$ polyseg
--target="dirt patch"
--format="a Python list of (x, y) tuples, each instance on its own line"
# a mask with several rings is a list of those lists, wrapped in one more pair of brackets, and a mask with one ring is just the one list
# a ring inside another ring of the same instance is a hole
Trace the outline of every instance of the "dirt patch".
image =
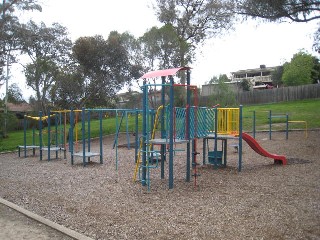
[[(138, 182), (133, 182), (135, 148), (129, 149), (123, 148), (113, 149), (113, 137), (104, 140), (104, 164), (99, 164), (99, 158), (92, 158), (88, 167), (82, 167), (82, 158), (75, 158), (76, 165), (70, 165), (70, 155), (64, 160), (40, 161), (38, 157), (19, 158), (17, 153), (12, 153), (0, 155), (0, 193), (1, 197), (37, 214), (95, 239), (249, 239), (320, 239), (320, 190), (319, 186), (320, 172), (320, 145), (319, 131), (310, 131), (306, 139), (303, 132), (290, 132), (288, 141), (283, 132), (272, 134), (272, 140), (268, 140), (268, 133), (257, 133), (256, 140), (269, 152), (286, 156), (290, 164), (285, 166), (273, 164), (273, 159), (265, 158), (254, 152), (247, 144), (243, 143), (243, 165), (242, 172), (238, 173), (238, 155), (232, 146), (228, 146), (228, 168), (216, 169), (211, 166), (198, 166), (197, 171), (197, 181), (186, 182), (186, 153), (181, 151), (177, 152), (174, 158), (174, 190), (168, 190), (168, 162), (165, 163), (165, 179), (160, 178), (160, 168), (151, 169), (150, 174), (151, 181), (150, 192)], [(99, 144), (93, 140), (92, 150), (98, 150)], [(126, 144), (126, 136), (121, 136), (119, 144)], [(203, 153), (200, 139), (198, 152)], [(198, 163), (202, 163), (202, 157), (198, 155)], [(228, 145), (234, 143), (229, 140)]]
[(311, 161), (309, 160), (297, 158), (291, 158), (287, 159), (287, 164), (304, 164), (311, 163)]

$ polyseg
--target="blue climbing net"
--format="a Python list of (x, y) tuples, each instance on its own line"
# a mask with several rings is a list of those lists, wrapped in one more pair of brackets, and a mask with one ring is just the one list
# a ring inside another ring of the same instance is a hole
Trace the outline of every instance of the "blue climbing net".
[(187, 108), (175, 108), (174, 113), (175, 114), (174, 121), (174, 130), (176, 139), (187, 139), (187, 132), (188, 120), (190, 123), (190, 130), (189, 128), (190, 139), (197, 138), (201, 138), (207, 136), (209, 133), (214, 131), (214, 126), (215, 114), (214, 109), (211, 109), (203, 107), (196, 107), (192, 106), (194, 107), (190, 107), (190, 113), (187, 117)]

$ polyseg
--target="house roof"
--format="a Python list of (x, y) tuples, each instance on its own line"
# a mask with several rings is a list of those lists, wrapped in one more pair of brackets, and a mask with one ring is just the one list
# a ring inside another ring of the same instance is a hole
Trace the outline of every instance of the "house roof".
[(262, 68), (258, 68), (250, 69), (240, 70), (233, 72), (230, 73), (232, 74), (242, 74), (249, 73), (264, 72), (274, 71), (277, 67), (266, 67)]
[(8, 109), (9, 111), (14, 112), (31, 112), (33, 110), (30, 104), (26, 103), (15, 104), (13, 103), (7, 103)]

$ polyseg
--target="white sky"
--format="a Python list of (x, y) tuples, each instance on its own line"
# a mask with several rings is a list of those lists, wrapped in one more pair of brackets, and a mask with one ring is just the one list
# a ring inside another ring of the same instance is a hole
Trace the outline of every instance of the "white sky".
[[(316, 53), (312, 51), (313, 35), (318, 25), (315, 21), (308, 23), (283, 23), (279, 24), (269, 23), (257, 24), (251, 21), (239, 24), (235, 26), (235, 31), (221, 37), (208, 40), (204, 46), (200, 48), (196, 57), (196, 61), (192, 64), (191, 83), (199, 86), (210, 80), (211, 76), (217, 76), (220, 74), (229, 74), (234, 71), (259, 67), (262, 63), (268, 67), (281, 65), (286, 61), (290, 61), (291, 57), (300, 50), (304, 49), (311, 54), (319, 57)], [(142, 36), (147, 30), (156, 25), (160, 26), (152, 8), (152, 0), (42, 0), (41, 4), (43, 8), (42, 13), (29, 13), (23, 17), (32, 19), (37, 22), (44, 21), (48, 27), (54, 22), (57, 22), (64, 26), (68, 29), (70, 36), (73, 41), (82, 36), (93, 36), (97, 34), (107, 37), (110, 31), (116, 30), (121, 33), (127, 31), (137, 37)], [(22, 90), (26, 101), (32, 93), (31, 89), (27, 90), (23, 75), (19, 74), (21, 70), (12, 68), (11, 72), (12, 76), (8, 85), (17, 82)], [(0, 97), (4, 97), (4, 86), (0, 92)]]

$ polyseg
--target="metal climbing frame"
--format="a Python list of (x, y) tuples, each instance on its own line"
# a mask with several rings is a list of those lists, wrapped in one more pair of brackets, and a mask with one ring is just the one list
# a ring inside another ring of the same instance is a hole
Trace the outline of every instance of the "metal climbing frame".
[[(163, 106), (165, 103), (165, 88), (169, 89), (169, 98), (170, 102), (167, 109), (166, 119), (167, 127), (165, 127), (165, 108), (162, 109), (160, 118), (161, 120), (161, 140), (152, 142), (161, 145), (161, 178), (164, 178), (164, 158), (169, 155), (168, 161), (169, 175), (169, 189), (173, 189), (173, 166), (174, 144), (181, 143), (187, 143), (186, 181), (190, 181), (191, 157), (191, 148), (190, 141), (192, 140), (190, 134), (191, 98), (191, 89), (196, 89), (196, 87), (190, 85), (190, 67), (177, 68), (155, 71), (144, 74), (141, 78), (144, 79), (142, 90), (143, 90), (143, 117), (142, 150), (141, 149), (142, 157), (142, 162), (141, 166), (142, 170), (142, 175), (141, 179), (142, 185), (146, 185), (150, 183), (147, 178), (147, 172), (150, 170), (147, 166), (148, 157), (150, 153), (148, 151), (148, 146), (150, 142), (149, 110), (148, 99), (148, 90), (150, 86), (162, 86), (161, 95), (161, 102)], [(186, 87), (187, 91), (187, 106), (185, 110), (178, 110), (178, 114), (175, 113), (174, 102), (174, 87), (176, 86)], [(178, 71), (186, 71), (186, 85), (175, 84), (173, 77)], [(161, 84), (147, 84), (146, 79), (151, 78), (155, 78), (157, 77), (161, 77)], [(195, 127), (194, 134), (196, 136), (197, 123), (193, 126)], [(194, 115), (197, 115), (198, 108), (195, 108)], [(166, 83), (166, 77), (169, 77), (170, 82)], [(166, 150), (167, 145), (169, 154), (165, 154)], [(177, 129), (177, 123), (180, 127), (183, 124), (182, 128)]]

